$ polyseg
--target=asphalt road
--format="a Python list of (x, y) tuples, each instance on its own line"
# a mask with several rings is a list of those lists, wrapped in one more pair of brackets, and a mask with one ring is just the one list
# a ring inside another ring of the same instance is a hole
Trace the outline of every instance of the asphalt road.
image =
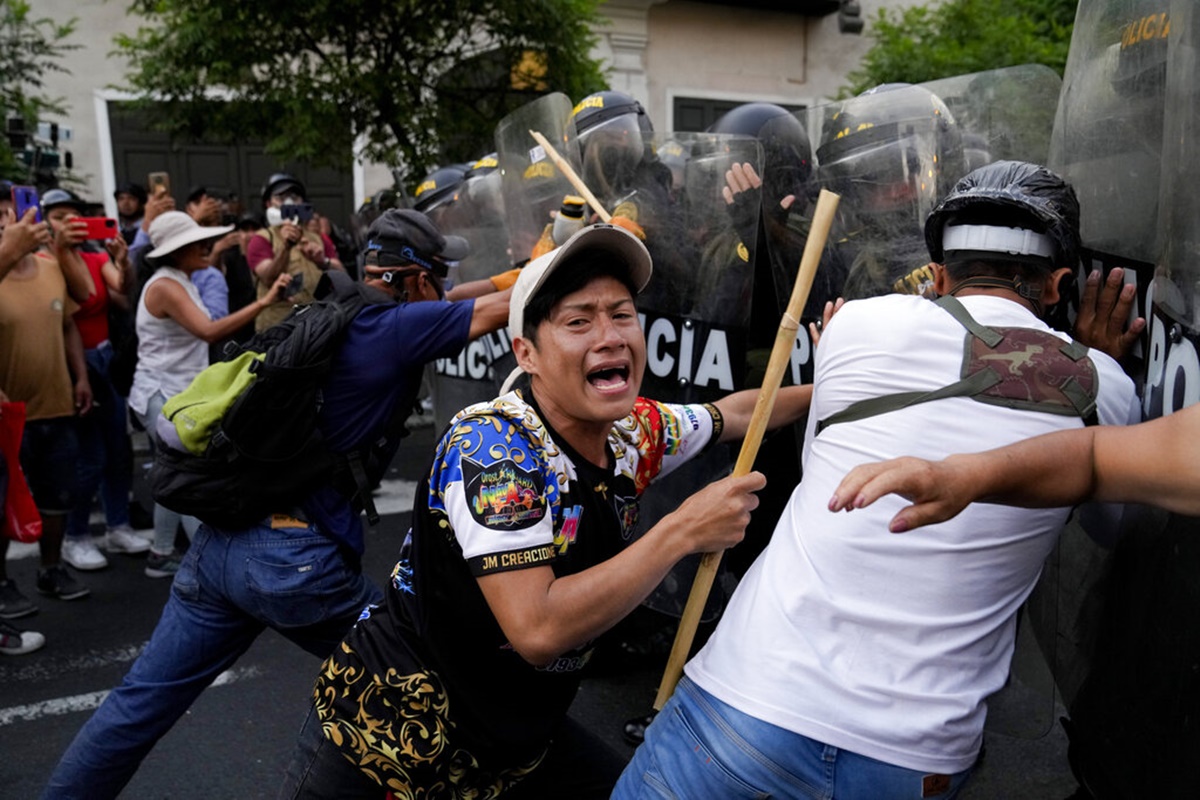
[[(0, 659), (0, 798), (37, 798), (57, 759), (108, 689), (116, 685), (151, 634), (169, 590), (169, 581), (145, 578), (140, 557), (117, 555), (107, 569), (80, 576), (93, 591), (88, 599), (69, 603), (37, 597), (41, 612), (16, 624), (46, 633), (47, 647), (32, 655)], [(273, 798), (305, 713), (319, 661), (268, 631), (223, 679), (208, 690), (151, 753), (121, 797), (153, 799)], [(1075, 786), (1067, 767), (1062, 729), (1056, 723), (1047, 735), (1034, 740), (988, 734), (985, 760), (963, 797), (969, 800), (1000, 798), (1055, 799), (1069, 797)], [(644, 665), (586, 680), (570, 713), (624, 754), (632, 753), (620, 738), (621, 722), (648, 710), (662, 667)], [(411, 496), (411, 484), (428, 455), (433, 431), (424, 427), (407, 440), (384, 491), (384, 507), (402, 508)], [(387, 514), (379, 527), (368, 534), (367, 571), (381, 584), (389, 572), (408, 521), (406, 512)], [(35, 557), (10, 559), (9, 574), (33, 598)]]

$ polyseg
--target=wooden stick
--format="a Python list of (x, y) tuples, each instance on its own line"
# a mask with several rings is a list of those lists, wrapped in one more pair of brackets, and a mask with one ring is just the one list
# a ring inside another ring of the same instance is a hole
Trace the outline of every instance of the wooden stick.
[(605, 209), (574, 170), (566, 159), (562, 157), (545, 136), (538, 131), (530, 130), (529, 133), (546, 152), (554, 163), (573, 186), (580, 196), (584, 198), (604, 223), (609, 223), (612, 215)]
[[(756, 459), (795, 340), (799, 324), (841, 196), (823, 189), (820, 194), (792, 293), (779, 327), (758, 398), (732, 474), (738, 477), (748, 474)], [(692, 586), (654, 704), (654, 710), (661, 710), (673, 692), (680, 678), (722, 556), (722, 552), (710, 552), (703, 555)]]

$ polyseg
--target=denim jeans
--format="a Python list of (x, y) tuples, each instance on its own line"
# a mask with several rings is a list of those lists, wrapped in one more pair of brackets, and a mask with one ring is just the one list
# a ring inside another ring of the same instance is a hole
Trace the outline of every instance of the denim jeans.
[(646, 733), (645, 739), (622, 775), (612, 797), (616, 800), (636, 798), (684, 798), (688, 800), (780, 797), (849, 800), (901, 800), (934, 797), (945, 800), (955, 797), (971, 773), (971, 769), (949, 777), (940, 793), (942, 778), (879, 761), (825, 744), (748, 716), (710, 695), (685, 677)]
[(78, 733), (51, 776), (43, 798), (109, 798), (117, 796), (136, 771), (142, 759), (219, 674), (232, 666), (268, 626), (319, 658), (325, 658), (350, 629), (367, 603), (380, 603), (383, 594), (367, 577), (347, 565), (335, 542), (311, 528), (274, 528), (264, 524), (231, 533), (201, 525), (175, 578), (169, 600), (147, 646), (118, 687), (112, 691)]
[(89, 518), (93, 500), (98, 488), (108, 528), (129, 524), (128, 508), (132, 482), (132, 455), (127, 425), (127, 408), (124, 398), (117, 392), (109, 377), (109, 369), (113, 356), (112, 343), (104, 342), (98, 347), (84, 352), (95, 404), (90, 412), (78, 420), (79, 456), (77, 464), (78, 492), (75, 505), (68, 517), (66, 535), (74, 537), (86, 536), (89, 531)]
[[(153, 513), (155, 537), (152, 546), (153, 552), (166, 555), (173, 551), (178, 526), (182, 523), (189, 540), (194, 539), (200, 523), (195, 517), (180, 514), (155, 502)], [(161, 412), (167, 398), (160, 392), (156, 392), (148, 401), (146, 415), (138, 414), (138, 418), (145, 429), (152, 448), (159, 447), (155, 431), (155, 423)]]

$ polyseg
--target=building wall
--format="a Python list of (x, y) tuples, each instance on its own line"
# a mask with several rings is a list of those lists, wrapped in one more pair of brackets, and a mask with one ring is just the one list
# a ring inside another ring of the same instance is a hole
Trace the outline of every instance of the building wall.
[[(839, 34), (835, 15), (818, 18), (678, 0), (608, 0), (600, 9), (609, 22), (598, 30), (599, 41), (594, 54), (608, 66), (611, 87), (628, 92), (643, 102), (658, 129), (671, 130), (673, 98), (681, 96), (729, 100), (763, 100), (795, 104), (812, 104), (835, 93), (871, 43), (869, 37)], [(127, 12), (127, 4), (118, 0), (36, 0), (34, 14), (59, 19), (78, 18), (77, 31), (70, 41), (82, 45), (62, 61), (71, 74), (49, 73), (45, 92), (65, 99), (69, 113), (58, 122), (72, 127), (72, 139), (63, 146), (73, 152), (76, 173), (83, 181), (83, 196), (109, 201), (118, 176), (114, 175), (107, 121), (107, 100), (121, 99), (127, 60), (112, 54), (116, 33), (133, 33), (144, 20)], [(365, 163), (355, 170), (355, 203), (392, 182), (386, 165)], [(880, 5), (905, 6), (918, 0), (863, 0), (864, 14), (868, 19)]]

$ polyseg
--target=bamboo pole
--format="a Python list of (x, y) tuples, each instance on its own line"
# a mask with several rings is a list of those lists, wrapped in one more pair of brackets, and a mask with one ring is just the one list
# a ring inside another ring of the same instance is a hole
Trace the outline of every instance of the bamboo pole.
[(543, 149), (576, 190), (588, 203), (604, 223), (609, 223), (612, 215), (605, 209), (564, 157), (563, 158), (545, 136), (538, 131), (530, 130), (531, 135)]
[[(778, 330), (760, 392), (733, 473), (736, 478), (748, 474), (756, 459), (799, 328), (799, 319), (803, 312), (840, 198), (837, 194), (822, 189), (820, 194), (792, 293)], [(654, 704), (654, 710), (661, 710), (673, 692), (680, 678), (722, 556), (722, 552), (710, 552), (703, 555), (692, 586)]]

